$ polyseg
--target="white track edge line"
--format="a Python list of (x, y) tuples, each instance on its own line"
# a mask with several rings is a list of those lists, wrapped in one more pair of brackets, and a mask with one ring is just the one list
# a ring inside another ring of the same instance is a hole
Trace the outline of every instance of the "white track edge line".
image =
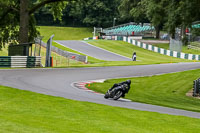
[(93, 47), (97, 48), (102, 50), (116, 55), (119, 56), (129, 59), (131, 59), (131, 58), (118, 54), (105, 49), (98, 47), (88, 43), (85, 41), (80, 41), (82, 42)]
[[(104, 61), (105, 60), (99, 59), (95, 57), (87, 54), (78, 50), (75, 50), (75, 49), (65, 46), (64, 44), (62, 44), (56, 41), (53, 41), (59, 44), (60, 45), (64, 46), (64, 47), (68, 48), (78, 52), (84, 54), (85, 56), (89, 56), (95, 58), (96, 59)], [(64, 41), (64, 40), (63, 40)], [(106, 60), (105, 61), (106, 61)]]

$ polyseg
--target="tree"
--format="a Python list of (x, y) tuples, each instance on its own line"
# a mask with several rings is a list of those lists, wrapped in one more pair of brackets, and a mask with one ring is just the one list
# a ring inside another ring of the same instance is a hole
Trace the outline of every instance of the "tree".
[(127, 16), (136, 22), (146, 22), (150, 21), (155, 28), (156, 30), (156, 38), (159, 38), (160, 29), (161, 29), (164, 23), (165, 17), (165, 8), (163, 8), (166, 3), (167, 0), (123, 0), (120, 6), (119, 7), (120, 13), (122, 18), (126, 16)]
[(35, 26), (35, 19), (33, 15), (34, 12), (42, 7), (46, 6), (51, 12), (53, 15), (55, 19), (61, 19), (62, 13), (62, 11), (66, 5), (69, 0), (10, 0), (4, 1), (6, 0), (0, 0), (0, 26), (1, 24), (0, 31), (0, 47), (6, 43), (10, 42), (15, 41), (22, 43), (28, 43), (28, 42), (33, 40), (33, 39), (38, 33)]
[(118, 8), (120, 15), (120, 19), (123, 21), (133, 21), (134, 19), (133, 14), (130, 13), (132, 9), (136, 7), (138, 3), (139, 2), (142, 0), (121, 0), (121, 3)]
[(164, 24), (166, 19), (167, 19), (166, 16), (167, 16), (165, 10), (166, 12), (165, 8), (168, 4), (168, 0), (144, 0), (143, 3), (144, 7), (147, 7), (145, 8), (146, 10), (146, 14), (148, 18), (152, 24), (155, 28), (156, 32), (156, 38), (159, 39), (160, 33), (160, 31)]
[(113, 18), (118, 17), (118, 12), (117, 7), (118, 9), (119, 0), (89, 0), (85, 1), (81, 0), (78, 0), (78, 2), (74, 3), (75, 2), (71, 2), (70, 16), (80, 21), (81, 21), (88, 26), (92, 26), (105, 27), (111, 26), (113, 22)]
[(200, 11), (199, 9), (200, 5), (200, 1), (198, 0), (191, 0), (193, 1), (187, 0), (170, 0), (168, 5), (166, 9), (167, 9), (168, 13), (166, 24), (166, 26), (168, 30), (171, 35), (172, 38), (175, 38), (175, 28), (179, 27), (180, 28), (182, 29), (182, 33), (183, 41), (184, 44), (187, 44), (187, 40), (185, 30), (187, 28), (192, 28), (192, 22), (199, 20), (200, 20)]

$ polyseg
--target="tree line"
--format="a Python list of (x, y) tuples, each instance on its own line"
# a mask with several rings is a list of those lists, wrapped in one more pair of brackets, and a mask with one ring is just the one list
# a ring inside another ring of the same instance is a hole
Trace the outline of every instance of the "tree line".
[[(120, 11), (120, 16), (125, 18), (128, 17), (133, 19), (137, 22), (143, 22), (147, 21), (151, 22), (154, 27), (155, 27), (156, 33), (156, 38), (159, 38), (159, 34), (161, 29), (165, 29), (171, 36), (173, 39), (175, 36), (175, 29), (178, 27), (182, 29), (182, 34), (184, 37), (182, 38), (185, 38), (185, 29), (188, 28), (192, 28), (192, 23), (196, 21), (200, 20), (200, 1), (198, 0), (123, 0), (119, 7)], [(128, 9), (127, 5), (129, 5)]]
[(32, 41), (39, 33), (36, 27), (37, 24), (41, 24), (52, 25), (52, 24), (64, 26), (66, 25), (79, 26), (87, 26), (91, 27), (95, 26), (104, 28), (112, 26), (114, 18), (117, 18), (117, 24), (126, 23), (132, 21), (132, 22), (145, 23), (149, 22), (155, 27), (156, 33), (156, 37), (159, 37), (160, 30), (164, 29), (170, 34), (173, 39), (175, 36), (175, 28), (178, 27), (182, 29), (183, 36), (186, 28), (191, 28), (193, 22), (199, 20), (200, 20), (200, 0), (6, 0), (0, 0), (0, 48), (4, 44), (13, 42), (26, 43)]

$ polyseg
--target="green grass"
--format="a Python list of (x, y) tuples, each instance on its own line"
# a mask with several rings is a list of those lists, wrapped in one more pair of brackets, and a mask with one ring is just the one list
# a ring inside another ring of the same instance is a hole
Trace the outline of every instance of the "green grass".
[(168, 56), (157, 53), (141, 48), (138, 47), (126, 42), (120, 41), (111, 41), (99, 40), (97, 41), (88, 41), (88, 43), (89, 43), (96, 46), (113, 52), (130, 58), (132, 57), (133, 52), (136, 52), (137, 54), (137, 59), (139, 61), (134, 63), (136, 64), (157, 64), (164, 63), (187, 62), (192, 62), (188, 60), (185, 60)]
[[(55, 35), (53, 39), (54, 40), (83, 40), (81, 39), (93, 36), (92, 33), (93, 28), (84, 28), (66, 27), (62, 27), (44, 26), (40, 26), (39, 29), (41, 35), (44, 36), (43, 41), (46, 43), (50, 36), (54, 34)], [(60, 49), (70, 52), (77, 53), (75, 54), (85, 55), (81, 53), (71, 49), (58, 44), (59, 43), (53, 42), (52, 45), (59, 48)], [(88, 56), (88, 59), (90, 63), (97, 63), (104, 62), (106, 61), (99, 60), (95, 58)], [(79, 65), (72, 65), (75, 66), (81, 66)]]
[[(124, 42), (118, 41), (106, 41), (101, 40), (97, 41), (87, 41), (91, 44), (108, 50), (114, 52), (131, 58), (132, 56), (133, 51), (137, 52), (137, 59), (140, 60), (136, 62), (128, 61), (105, 61), (94, 58), (89, 56), (88, 59), (89, 64), (81, 65), (83, 64), (78, 65), (74, 65), (74, 67), (88, 67), (109, 66), (117, 66), (138, 65), (154, 64), (169, 63), (186, 62), (190, 62), (189, 60), (185, 60), (167, 56), (163, 55), (139, 48), (130, 44)], [(49, 37), (53, 34), (55, 34), (54, 40), (80, 40), (86, 37), (88, 37), (92, 36), (92, 29), (86, 28), (81, 28), (61, 27), (57, 27), (41, 26), (40, 29), (41, 35), (46, 36), (43, 40), (45, 43)], [(60, 45), (54, 42), (53, 45), (63, 50), (79, 54), (84, 55), (84, 54), (78, 52)]]
[[(186, 62), (190, 62), (192, 61), (180, 59), (163, 55), (150, 51), (137, 47), (125, 42), (121, 41), (111, 41), (99, 40), (97, 41), (88, 41), (88, 43), (90, 43), (94, 45), (108, 50), (125, 56), (131, 58), (133, 51), (137, 52), (137, 60), (140, 60), (135, 62), (131, 61), (105, 61), (97, 59), (93, 57), (88, 56), (88, 64), (83, 64), (85, 63), (78, 62), (71, 60), (70, 61), (70, 67), (93, 67), (112, 66), (119, 66), (138, 65), (156, 64), (169, 63)], [(52, 52), (52, 56), (57, 60), (54, 60), (54, 66), (57, 67), (69, 67), (67, 61), (67, 59), (56, 54), (57, 53)], [(70, 52), (77, 53), (77, 54), (84, 55), (84, 54), (78, 52), (71, 49), (65, 47), (54, 42), (53, 45), (63, 50)], [(42, 55), (41, 53), (42, 59), (42, 63), (44, 66), (45, 62), (45, 49), (42, 49)], [(4, 52), (7, 52), (7, 50), (4, 50)], [(1, 56), (1, 52), (0, 54)]]
[[(66, 67), (79, 66), (83, 64), (82, 62), (79, 62), (75, 60), (69, 59), (65, 57), (61, 56), (56, 53), (52, 51), (51, 54), (52, 58), (53, 56), (54, 67)], [(41, 50), (41, 60), (42, 58), (41, 62), (43, 66), (45, 66), (46, 52), (46, 48), (42, 47)], [(8, 48), (7, 44), (6, 47), (1, 50), (3, 51), (0, 51), (0, 56), (8, 56), (8, 51), (7, 46)], [(35, 45), (33, 45), (33, 51), (34, 51)], [(34, 52), (32, 53), (34, 56)], [(1, 69), (3, 69), (2, 67)], [(6, 69), (5, 67), (4, 69)], [(12, 69), (14, 69), (13, 67)]]
[[(84, 63), (75, 60), (69, 59), (56, 53), (52, 51), (51, 54), (51, 55), (53, 58), (53, 67), (68, 67), (75, 66), (83, 64)], [(42, 47), (41, 50), (41, 60), (42, 58), (41, 62), (43, 66), (45, 66), (46, 52), (46, 48)], [(34, 50), (34, 47), (33, 48)]]
[[(62, 50), (74, 53), (81, 55), (83, 55), (87, 56), (87, 55), (81, 53), (77, 51), (71, 49), (63, 46), (55, 42), (54, 41), (52, 45)], [(105, 62), (105, 61), (94, 58), (95, 57), (88, 56), (88, 57), (88, 61), (93, 64), (94, 63), (96, 63)]]
[[(183, 53), (194, 54), (200, 55), (200, 51), (198, 50), (192, 49), (188, 49), (188, 46), (182, 46), (182, 51)], [(167, 43), (165, 44), (152, 44), (152, 45), (162, 48), (169, 50), (169, 44)]]
[(159, 44), (151, 44), (154, 46), (168, 50), (169, 50), (169, 43), (163, 43)]
[(8, 45), (7, 45), (1, 49), (0, 52), (0, 56), (8, 56)]
[[(137, 102), (141, 102), (151, 104), (165, 106), (169, 107), (182, 109), (200, 112), (200, 99), (198, 99), (186, 96), (186, 93), (193, 88), (193, 80), (199, 79), (200, 69), (197, 70), (194, 70), (182, 72), (167, 74), (156, 76), (142, 77), (128, 78), (132, 80), (131, 88), (129, 94), (127, 94), (126, 98), (130, 99)], [(104, 93), (115, 83), (117, 83), (128, 79), (113, 79), (111, 80), (107, 80), (103, 83), (96, 83), (92, 84), (89, 88), (98, 92)]]
[(50, 37), (50, 36), (54, 34), (55, 35), (53, 39), (56, 40), (82, 40), (84, 38), (93, 36), (92, 35), (92, 33), (93, 29), (91, 28), (85, 28), (79, 27), (81, 28), (71, 27), (62, 27), (46, 26), (40, 26), (39, 29), (41, 35), (44, 36), (43, 41), (46, 42)]
[(150, 112), (131, 110), (122, 108), (96, 104), (92, 103), (69, 100), (63, 98), (44, 95), (22, 90), (15, 89), (8, 87), (0, 86), (0, 132), (5, 133), (15, 132), (22, 133), (53, 133), (105, 133), (147, 133), (167, 133), (171, 132), (176, 133), (182, 132), (180, 133), (195, 133), (199, 132), (200, 128), (200, 119), (196, 119), (182, 116), (175, 116), (169, 115)]
[[(137, 54), (137, 60), (139, 60), (135, 62), (131, 61), (105, 61), (96, 59), (92, 57), (88, 57), (89, 64), (74, 65), (73, 67), (92, 67), (111, 66), (119, 66), (138, 65), (159, 64), (166, 63), (188, 62), (193, 62), (190, 60), (186, 60), (172, 57), (164, 55), (140, 48), (136, 46), (130, 44), (126, 42), (120, 41), (112, 41), (102, 40), (99, 40), (95, 41), (86, 41), (89, 43), (96, 46), (113, 52), (131, 58), (132, 56), (133, 51), (135, 51)], [(53, 45), (63, 50), (76, 53), (78, 54), (85, 55), (78, 52), (65, 47), (61, 45), (55, 43)]]

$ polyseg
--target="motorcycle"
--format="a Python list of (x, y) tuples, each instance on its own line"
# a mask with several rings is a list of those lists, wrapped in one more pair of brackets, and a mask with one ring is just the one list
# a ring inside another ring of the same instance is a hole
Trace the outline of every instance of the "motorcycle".
[(121, 97), (125, 97), (125, 94), (129, 92), (131, 81), (129, 80), (126, 81), (118, 84), (116, 84), (111, 88), (107, 91), (104, 97), (105, 99), (112, 98), (115, 100), (117, 100)]

